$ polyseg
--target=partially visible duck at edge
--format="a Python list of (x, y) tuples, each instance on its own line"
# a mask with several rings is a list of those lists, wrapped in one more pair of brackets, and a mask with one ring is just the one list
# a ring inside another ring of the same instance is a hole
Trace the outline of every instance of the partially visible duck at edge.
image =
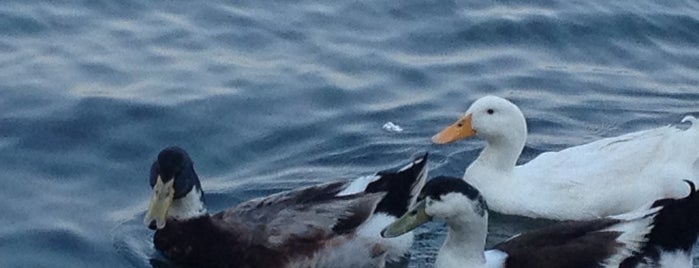
[(448, 230), (447, 237), (436, 258), (435, 268), (480, 268), (484, 267), (525, 268), (537, 267), (558, 268), (582, 268), (601, 267), (640, 268), (645, 267), (668, 268), (692, 268), (691, 250), (696, 241), (699, 228), (699, 218), (696, 213), (699, 208), (699, 195), (690, 181), (690, 195), (680, 199), (666, 199), (647, 204), (630, 213), (591, 220), (565, 222), (520, 234), (484, 251), (488, 224), (488, 208), (486, 201), (477, 189), (459, 178), (439, 177), (427, 182), (416, 207), (383, 230), (382, 235), (386, 237), (398, 236), (432, 220), (445, 221)]

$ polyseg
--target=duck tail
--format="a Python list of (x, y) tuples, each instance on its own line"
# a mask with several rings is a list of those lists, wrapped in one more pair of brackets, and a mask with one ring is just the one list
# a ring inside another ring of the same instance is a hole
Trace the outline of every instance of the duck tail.
[(699, 234), (699, 193), (696, 189), (695, 183), (689, 180), (683, 180), (689, 185), (690, 191), (689, 195), (683, 198), (668, 198), (655, 201), (652, 206), (661, 208), (655, 219), (653, 228), (650, 233), (646, 244), (636, 259), (639, 261), (646, 259), (657, 263), (663, 258), (663, 254), (676, 254), (679, 252), (691, 257), (691, 252)]
[(656, 220), (656, 225), (661, 229), (666, 227), (675, 233), (682, 232), (684, 233), (686, 237), (691, 238), (691, 244), (693, 245), (696, 240), (699, 233), (699, 191), (696, 190), (696, 186), (694, 182), (690, 180), (682, 180), (688, 184), (690, 192), (685, 198), (669, 198), (656, 201), (653, 205), (655, 207), (662, 206), (659, 217)]
[(689, 185), (690, 189), (690, 192), (688, 196), (684, 198), (689, 198), (694, 196), (692, 195), (696, 195), (696, 188), (694, 182), (684, 179), (686, 180), (682, 180), (685, 182)]
[(682, 180), (687, 183), (690, 187), (690, 191), (689, 195), (681, 200), (687, 203), (684, 208), (684, 211), (689, 218), (691, 219), (691, 223), (694, 231), (695, 243), (697, 237), (699, 234), (699, 191), (697, 190), (693, 181), (684, 179), (686, 180)]
[(377, 173), (378, 178), (368, 184), (365, 190), (367, 192), (387, 192), (386, 196), (378, 203), (375, 213), (385, 213), (392, 216), (399, 217), (405, 213), (415, 204), (418, 194), (426, 182), (427, 174), (427, 165), (428, 153), (425, 153), (420, 156), (415, 158), (409, 164), (397, 169), (382, 171)]
[(686, 115), (681, 121), (681, 123), (689, 122), (691, 124), (690, 128), (694, 128), (699, 126), (697, 123), (699, 120), (693, 116), (691, 115)]

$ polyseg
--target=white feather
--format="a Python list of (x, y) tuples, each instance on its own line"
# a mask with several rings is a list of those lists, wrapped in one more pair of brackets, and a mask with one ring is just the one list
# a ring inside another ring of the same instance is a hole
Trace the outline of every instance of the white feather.
[(658, 262), (660, 265), (660, 267), (667, 268), (693, 268), (693, 259), (690, 253), (681, 250), (677, 250), (672, 252), (662, 251)]
[[(413, 232), (409, 232), (398, 237), (392, 238), (384, 238), (380, 236), (380, 231), (398, 218), (384, 213), (375, 213), (371, 218), (360, 227), (357, 233), (362, 239), (350, 242), (362, 244), (365, 241), (370, 241), (386, 249), (387, 253), (385, 259), (390, 262), (397, 261), (408, 253), (412, 245), (414, 237)], [(337, 196), (343, 196), (363, 192), (369, 184), (381, 178), (380, 174), (360, 177), (352, 181), (344, 190), (337, 194)], [(415, 179), (418, 184), (412, 187), (411, 195), (413, 204), (426, 180), (427, 174), (427, 168), (424, 168), (419, 178)], [(399, 169), (397, 172), (403, 172), (426, 160), (423, 158), (419, 158)], [(350, 245), (346, 248), (356, 247), (358, 245)]]
[(398, 218), (382, 213), (376, 213), (363, 225), (360, 228), (357, 232), (359, 236), (367, 238), (385, 248), (388, 253), (386, 259), (387, 261), (392, 262), (397, 261), (408, 253), (413, 243), (414, 237), (413, 233), (409, 232), (400, 236), (393, 238), (384, 238), (380, 236), (381, 231)]
[(173, 202), (168, 212), (169, 217), (174, 218), (178, 220), (182, 220), (189, 219), (205, 215), (207, 211), (204, 204), (201, 200), (202, 192), (194, 186), (191, 191), (181, 198), (173, 200)]
[(508, 254), (504, 252), (499, 250), (488, 250), (484, 252), (484, 254), (486, 259), (486, 263), (485, 268), (501, 268), (505, 267), (505, 262), (507, 258)]
[(610, 218), (622, 220), (621, 222), (601, 231), (606, 231), (621, 232), (620, 236), (615, 240), (623, 245), (618, 249), (616, 253), (608, 258), (603, 262), (606, 267), (619, 267), (620, 263), (634, 254), (639, 252), (647, 240), (648, 236), (652, 229), (655, 217), (657, 213), (663, 207), (650, 208), (650, 203), (632, 212), (620, 215), (609, 217)]
[(362, 192), (366, 189), (367, 185), (379, 178), (381, 177), (377, 175), (372, 175), (368, 176), (363, 176), (358, 178), (354, 180), (342, 191), (335, 196), (342, 196), (354, 194)]

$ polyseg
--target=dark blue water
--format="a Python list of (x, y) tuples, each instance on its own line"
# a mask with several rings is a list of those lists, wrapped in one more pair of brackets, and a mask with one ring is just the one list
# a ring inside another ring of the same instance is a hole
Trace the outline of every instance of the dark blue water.
[[(530, 136), (522, 161), (548, 150), (554, 150), (628, 132), (675, 123), (687, 114), (699, 115), (699, 1), (627, 1), (611, 4), (606, 1), (306, 1), (124, 1), (56, 2), (4, 1), (0, 8), (0, 168), (0, 267), (148, 267), (161, 259), (152, 248), (150, 231), (140, 224), (149, 194), (147, 179), (149, 165), (161, 148), (177, 144), (190, 152), (208, 195), (210, 210), (217, 211), (247, 199), (309, 184), (364, 175), (405, 162), (415, 152), (429, 150), (432, 154), (431, 175), (460, 175), (484, 144), (476, 139), (449, 146), (432, 146), (428, 138), (463, 112), (472, 101), (486, 94), (497, 94), (518, 103), (528, 118)], [(439, 223), (419, 229), (411, 267), (422, 267), (431, 262), (444, 233)], [(491, 220), (491, 244), (520, 231), (549, 223), (495, 214)], [(404, 132), (387, 132), (380, 127), (390, 121), (402, 126)]]

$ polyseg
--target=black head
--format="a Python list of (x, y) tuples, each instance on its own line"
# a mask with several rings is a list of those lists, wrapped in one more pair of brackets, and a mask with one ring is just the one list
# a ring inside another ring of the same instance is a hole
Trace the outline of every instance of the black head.
[(474, 208), (479, 215), (483, 216), (483, 215), (487, 209), (487, 205), (485, 200), (477, 189), (460, 178), (444, 176), (439, 176), (428, 181), (423, 188), (419, 196), (419, 201), (428, 197), (433, 200), (441, 200), (441, 197), (451, 193), (458, 193), (462, 194), (477, 204)]
[(193, 167), (193, 163), (186, 151), (178, 147), (168, 147), (159, 153), (156, 161), (152, 164), (150, 174), (150, 183), (151, 187), (155, 186), (157, 178), (160, 177), (164, 183), (174, 179), (174, 187), (175, 191), (174, 196), (175, 199), (183, 197), (196, 186), (196, 187), (200, 188), (200, 183), (197, 175)]
[[(186, 196), (196, 187), (199, 191), (201, 188), (199, 180), (194, 170), (192, 161), (188, 155), (183, 149), (176, 147), (169, 147), (160, 152), (156, 161), (152, 164), (150, 174), (150, 183), (153, 193), (149, 206), (144, 219), (144, 223), (152, 229), (164, 229), (171, 205)], [(203, 197), (203, 193), (199, 197)]]

